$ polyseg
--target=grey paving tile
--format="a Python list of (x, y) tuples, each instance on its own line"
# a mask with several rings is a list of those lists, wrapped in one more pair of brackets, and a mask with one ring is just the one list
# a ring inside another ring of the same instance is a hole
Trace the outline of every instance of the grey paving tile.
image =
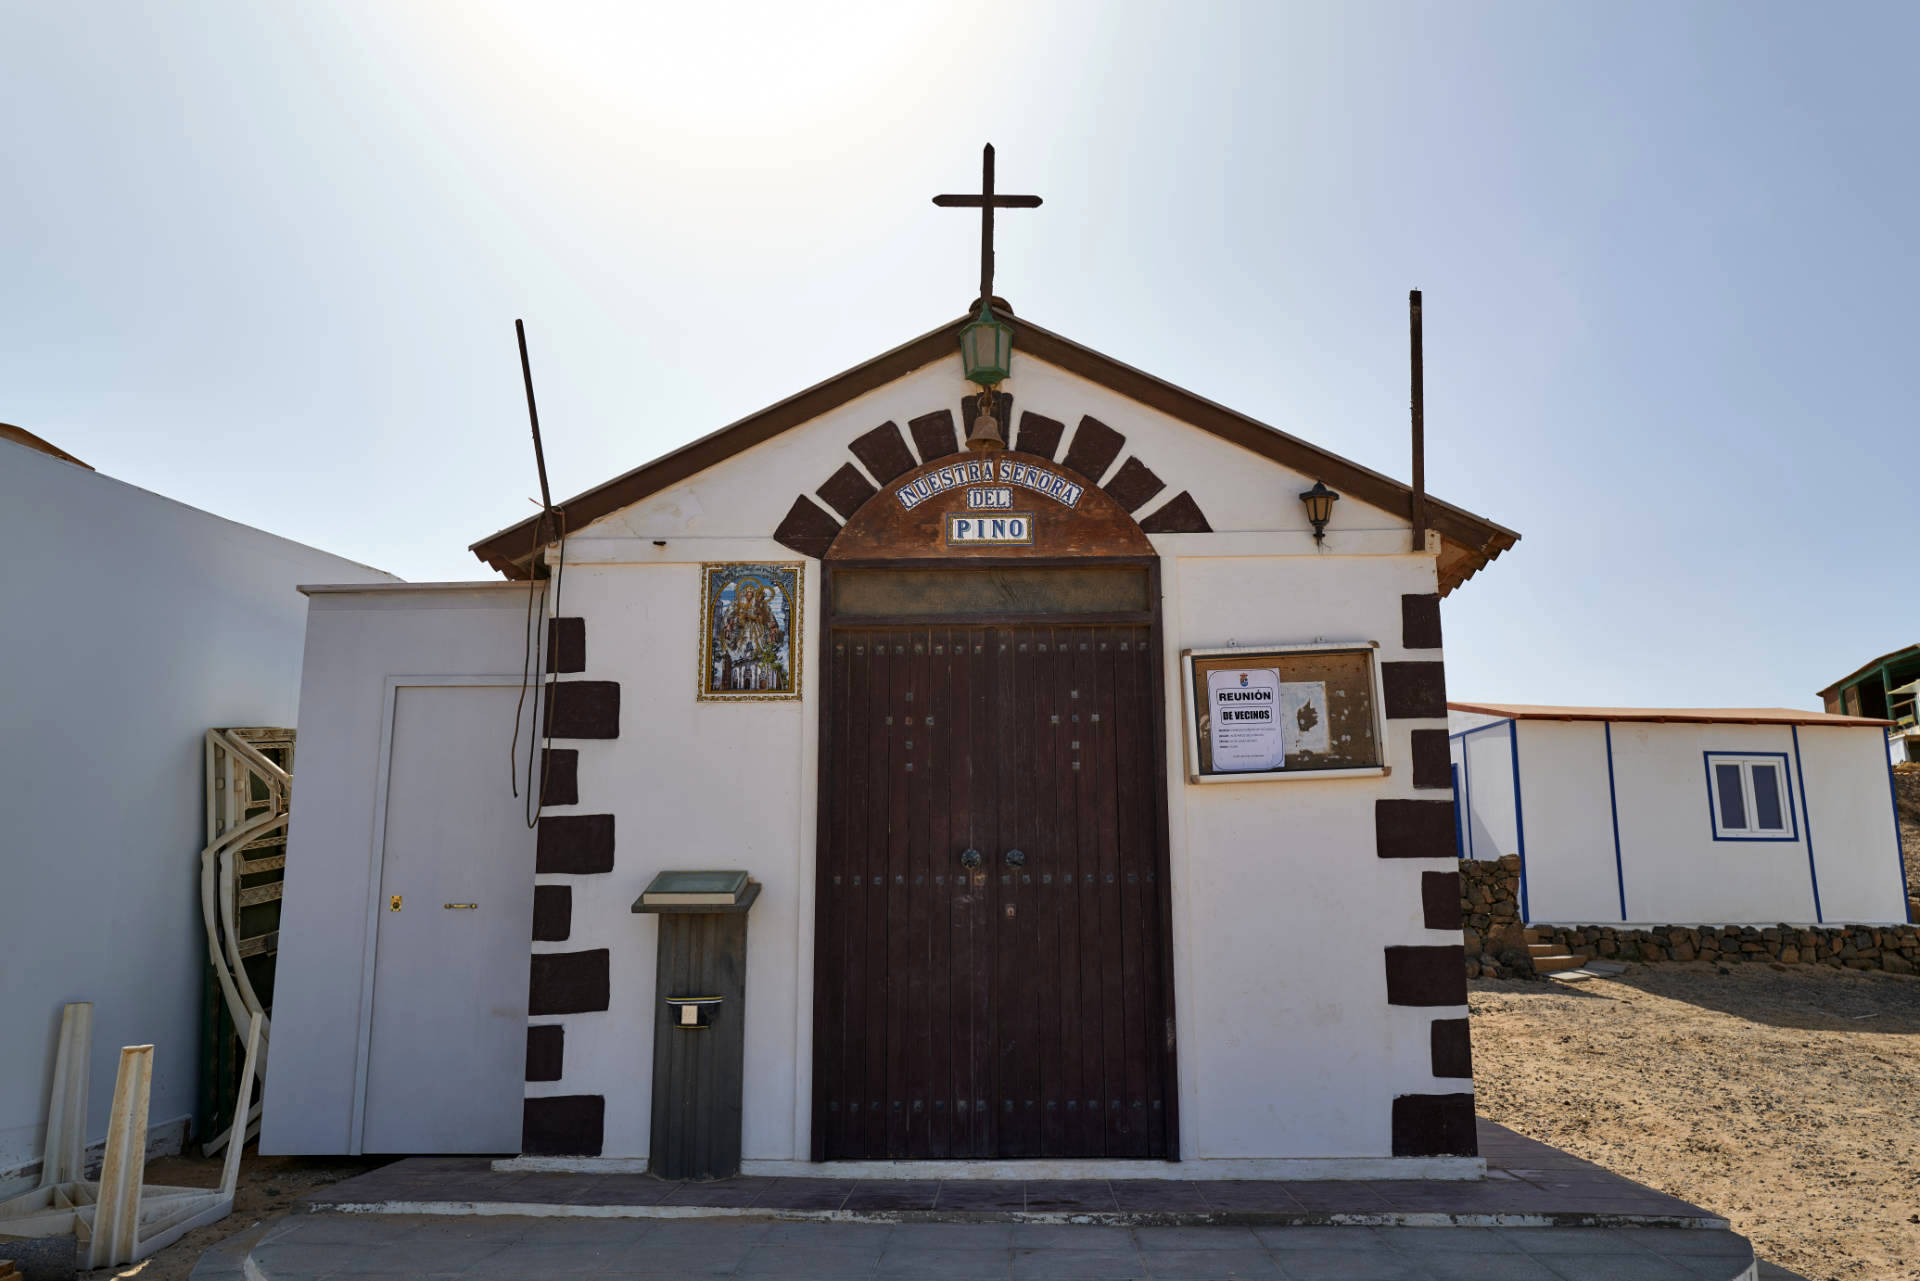
[(1380, 1237), (1393, 1248), (1417, 1257), (1431, 1251), (1451, 1252), (1470, 1251), (1485, 1253), (1517, 1253), (1520, 1248), (1507, 1232), (1479, 1227), (1449, 1226), (1445, 1227), (1392, 1227), (1380, 1229)]
[(851, 1210), (932, 1209), (939, 1190), (939, 1182), (932, 1180), (900, 1181), (864, 1180), (856, 1184), (848, 1196), (843, 1208)]
[(1742, 1274), (1752, 1261), (1750, 1257), (1745, 1258), (1727, 1255), (1701, 1255), (1668, 1256), (1663, 1262), (1672, 1269), (1673, 1281), (1727, 1281), (1733, 1281)]
[(1269, 1253), (1291, 1281), (1406, 1281), (1428, 1281), (1431, 1275), (1418, 1260), (1392, 1250), (1291, 1250), (1273, 1249)]
[(880, 1256), (879, 1246), (849, 1245), (798, 1245), (779, 1243), (760, 1245), (751, 1250), (738, 1268), (737, 1275), (744, 1277), (838, 1278), (871, 1275)]
[(1023, 1182), (1013, 1182), (978, 1180), (946, 1180), (941, 1183), (935, 1205), (937, 1209), (965, 1210), (1024, 1209), (1026, 1204), (1026, 1190)]
[(1564, 1281), (1563, 1276), (1538, 1257), (1517, 1252), (1481, 1255), (1464, 1252), (1432, 1252), (1418, 1258), (1409, 1260), (1418, 1264), (1435, 1281)]
[(1015, 1250), (1011, 1263), (1011, 1281), (1136, 1281), (1149, 1275), (1142, 1256), (1132, 1249), (1087, 1249), (1051, 1248), (1047, 1249)]
[(1736, 1255), (1751, 1251), (1751, 1244), (1730, 1231), (1676, 1228), (1623, 1227), (1616, 1231), (1655, 1253), (1676, 1257), (1692, 1255)]
[(717, 1249), (701, 1244), (674, 1244), (642, 1243), (632, 1253), (622, 1268), (647, 1275), (670, 1276), (724, 1276), (734, 1274), (750, 1247), (743, 1246), (740, 1250)]
[(1305, 1208), (1312, 1210), (1361, 1212), (1382, 1210), (1388, 1206), (1385, 1199), (1370, 1183), (1359, 1181), (1299, 1181), (1290, 1183), (1288, 1190), (1290, 1196)]
[(1548, 1227), (1544, 1228), (1515, 1228), (1502, 1230), (1501, 1235), (1523, 1251), (1544, 1257), (1568, 1254), (1615, 1254), (1652, 1257), (1652, 1253), (1639, 1240), (1617, 1228), (1580, 1228)]
[(1151, 1252), (1174, 1251), (1251, 1249), (1259, 1247), (1260, 1243), (1250, 1228), (1239, 1226), (1194, 1226), (1190, 1227), (1145, 1227), (1134, 1229), (1135, 1243), (1143, 1250)]
[(839, 1209), (855, 1185), (855, 1180), (781, 1178), (773, 1180), (755, 1203), (757, 1209), (828, 1210)]
[(1109, 1211), (1117, 1209), (1117, 1202), (1109, 1184), (1103, 1180), (1038, 1180), (1026, 1182), (1027, 1206), (1029, 1210), (1104, 1210)]
[(1018, 1249), (1133, 1250), (1131, 1231), (1124, 1227), (1072, 1224), (1021, 1223), (1013, 1225), (1012, 1245)]
[(336, 1252), (328, 1271), (346, 1274), (381, 1272), (462, 1272), (475, 1267), (484, 1259), (512, 1246), (497, 1242), (460, 1242), (429, 1240), (403, 1241), (381, 1242), (358, 1246), (332, 1245), (317, 1248)]
[(493, 1253), (476, 1261), (464, 1270), (465, 1275), (475, 1278), (506, 1278), (572, 1276), (631, 1266), (645, 1249), (644, 1242), (574, 1242), (513, 1243), (501, 1246)]
[(1010, 1250), (942, 1249), (916, 1249), (895, 1251), (889, 1248), (882, 1256), (872, 1275), (885, 1281), (927, 1281), (936, 1277), (942, 1281), (1003, 1281), (1010, 1276)]
[(1391, 1250), (1381, 1233), (1387, 1230), (1362, 1227), (1264, 1226), (1251, 1229), (1259, 1242), (1270, 1249), (1304, 1251), (1385, 1252)]
[(1198, 1182), (1175, 1180), (1108, 1180), (1109, 1185), (1121, 1210), (1203, 1210), (1209, 1208), (1205, 1192)]
[(660, 1202), (666, 1204), (725, 1208), (745, 1208), (757, 1204), (760, 1198), (772, 1190), (774, 1180), (755, 1177), (738, 1177), (728, 1180), (683, 1183), (676, 1185), (662, 1185), (672, 1189)]
[(1205, 1182), (1198, 1185), (1210, 1206), (1217, 1209), (1287, 1211), (1299, 1210), (1300, 1206), (1289, 1193), (1285, 1182), (1274, 1180), (1224, 1180)]
[(340, 1270), (340, 1262), (346, 1253), (362, 1256), (364, 1271), (380, 1266), (373, 1253), (380, 1247), (372, 1244), (349, 1245), (338, 1243), (320, 1243), (304, 1244), (292, 1241), (282, 1243), (266, 1242), (256, 1247), (252, 1254), (253, 1261), (269, 1275), (276, 1277), (315, 1277)]
[(766, 1222), (734, 1218), (719, 1219), (663, 1219), (655, 1222), (653, 1231), (645, 1238), (649, 1247), (662, 1249), (687, 1247), (705, 1249), (731, 1254), (736, 1261), (752, 1246), (760, 1243), (772, 1225)]
[[(1694, 1281), (1683, 1266), (1660, 1256), (1643, 1253), (1626, 1254), (1570, 1252), (1541, 1257), (1542, 1261), (1550, 1264), (1557, 1277), (1575, 1281)], [(1727, 1260), (1715, 1281), (1730, 1281), (1744, 1266), (1737, 1267)]]
[(524, 1225), (516, 1240), (526, 1244), (594, 1244), (603, 1243), (634, 1244), (650, 1236), (655, 1230), (655, 1222), (645, 1218), (570, 1216), (513, 1220), (505, 1218), (502, 1222), (517, 1222)]
[(1287, 1281), (1286, 1273), (1270, 1254), (1262, 1249), (1177, 1249), (1146, 1252), (1145, 1257), (1150, 1276), (1158, 1281), (1219, 1281), (1225, 1279), (1252, 1281)]
[(424, 1225), (436, 1225), (444, 1221), (410, 1217), (319, 1214), (296, 1216), (269, 1238), (270, 1242), (297, 1242), (302, 1244), (351, 1243), (398, 1239), (419, 1232)]
[(870, 1244), (877, 1251), (882, 1248), (894, 1230), (894, 1225), (882, 1223), (811, 1222), (776, 1222), (768, 1225), (760, 1240), (762, 1244), (788, 1243), (798, 1245), (853, 1244)]
[(1007, 1249), (1011, 1243), (1013, 1228), (1011, 1223), (982, 1222), (978, 1223), (908, 1223), (894, 1225), (886, 1243), (886, 1252), (890, 1255), (903, 1251), (931, 1249)]

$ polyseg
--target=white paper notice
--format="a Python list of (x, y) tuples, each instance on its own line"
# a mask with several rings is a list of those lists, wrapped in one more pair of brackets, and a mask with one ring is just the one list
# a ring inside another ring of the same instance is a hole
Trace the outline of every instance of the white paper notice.
[(1279, 704), (1286, 752), (1325, 752), (1329, 749), (1328, 715), (1324, 682), (1289, 682), (1280, 685)]
[(1211, 767), (1216, 772), (1242, 772), (1284, 768), (1286, 747), (1281, 716), (1283, 686), (1275, 668), (1212, 670), (1207, 673)]

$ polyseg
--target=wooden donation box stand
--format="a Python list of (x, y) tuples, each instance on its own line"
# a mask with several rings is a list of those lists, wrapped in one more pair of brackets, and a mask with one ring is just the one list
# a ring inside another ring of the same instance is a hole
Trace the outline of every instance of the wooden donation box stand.
[(762, 888), (743, 871), (667, 871), (656, 876), (631, 910), (659, 917), (649, 1172), (664, 1179), (720, 1179), (738, 1174), (741, 1160), (747, 914)]

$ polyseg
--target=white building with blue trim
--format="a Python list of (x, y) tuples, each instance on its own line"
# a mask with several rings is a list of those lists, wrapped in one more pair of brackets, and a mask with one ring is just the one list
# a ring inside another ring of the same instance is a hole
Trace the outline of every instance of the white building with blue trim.
[(1908, 902), (1882, 719), (1786, 709), (1662, 709), (1567, 707), (1449, 702), (1449, 731), (1460, 855), (1477, 860), (1522, 855), (1521, 912), (1528, 922), (1567, 924), (1808, 924), (1907, 922)]

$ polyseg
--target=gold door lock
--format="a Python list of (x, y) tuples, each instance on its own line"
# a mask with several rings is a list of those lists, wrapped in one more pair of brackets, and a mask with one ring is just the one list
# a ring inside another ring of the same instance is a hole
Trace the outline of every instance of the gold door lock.
[(450, 903), (443, 904), (444, 910), (477, 910), (477, 903)]
[(389, 908), (390, 912), (398, 912), (402, 910), (403, 895), (395, 894), (390, 897)]

